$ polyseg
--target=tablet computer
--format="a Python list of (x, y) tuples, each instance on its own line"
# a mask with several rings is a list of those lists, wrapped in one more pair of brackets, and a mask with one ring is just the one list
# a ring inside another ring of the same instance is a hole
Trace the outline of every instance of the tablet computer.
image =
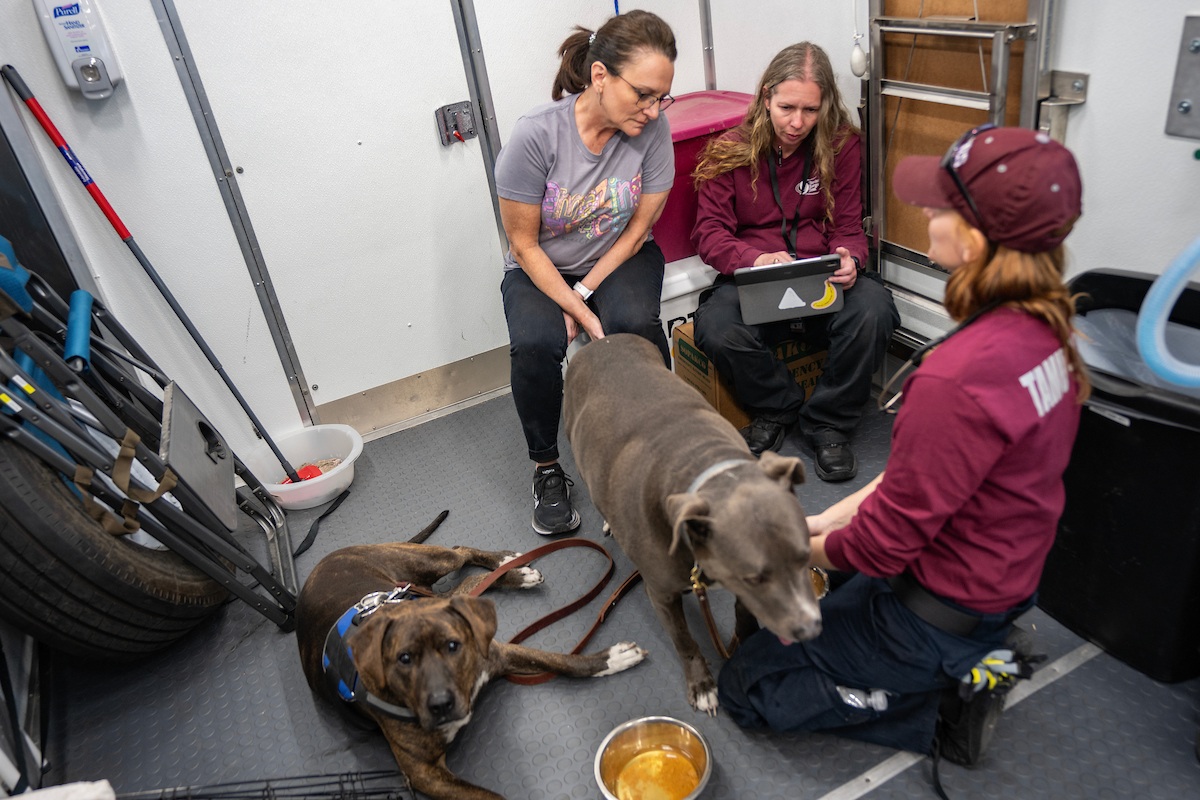
[(843, 307), (843, 287), (827, 280), (840, 266), (840, 257), (837, 253), (783, 263), (735, 269), (734, 278), (738, 291), (743, 321), (749, 324), (755, 324), (794, 319), (834, 312)]

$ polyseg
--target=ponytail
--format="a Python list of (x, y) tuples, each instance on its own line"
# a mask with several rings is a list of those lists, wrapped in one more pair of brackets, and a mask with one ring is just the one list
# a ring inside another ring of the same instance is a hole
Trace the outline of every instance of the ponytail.
[(552, 99), (557, 101), (567, 94), (576, 94), (586, 89), (591, 82), (590, 65), (595, 59), (588, 58), (594, 36), (593, 32), (581, 26), (575, 26), (574, 32), (569, 35), (560, 46), (558, 52), (561, 62), (552, 89)]
[(631, 59), (642, 52), (660, 53), (673, 63), (677, 56), (674, 34), (666, 22), (653, 13), (641, 10), (634, 10), (611, 18), (595, 32), (578, 25), (559, 47), (560, 65), (552, 87), (552, 100), (560, 100), (564, 95), (580, 93), (591, 85), (591, 65), (598, 61), (618, 74)]

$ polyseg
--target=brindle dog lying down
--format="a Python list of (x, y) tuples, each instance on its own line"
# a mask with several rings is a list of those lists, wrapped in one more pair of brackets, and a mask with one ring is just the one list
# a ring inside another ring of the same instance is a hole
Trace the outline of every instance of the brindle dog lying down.
[[(398, 764), (416, 790), (436, 800), (495, 800), (499, 795), (460, 779), (447, 768), (444, 755), (458, 731), (470, 721), (474, 699), (490, 680), (507, 675), (549, 672), (572, 677), (596, 677), (619, 672), (640, 663), (647, 653), (628, 641), (589, 655), (558, 654), (496, 641), (497, 617), (493, 602), (465, 595), (486, 576), (470, 576), (448, 594), (427, 598), (393, 590), (405, 583), (428, 588), (444, 576), (469, 564), (493, 570), (519, 554), (420, 544), (444, 517), (445, 513), (410, 542), (345, 547), (326, 556), (313, 568), (300, 593), (296, 617), (299, 653), (308, 683), (315, 693), (344, 704), (375, 721), (388, 742)], [(495, 585), (511, 588), (530, 588), (544, 581), (539, 570), (521, 566), (504, 574)]]
[(683, 664), (689, 702), (698, 710), (716, 714), (717, 689), (708, 666), (686, 624), (681, 598), (697, 565), (709, 584), (721, 584), (736, 596), (737, 636), (746, 637), (761, 624), (785, 640), (800, 641), (815, 637), (821, 630), (821, 615), (809, 571), (810, 547), (805, 515), (792, 487), (804, 480), (803, 462), (767, 451), (756, 460), (740, 434), (696, 390), (665, 368), (658, 350), (646, 340), (633, 334), (617, 334), (588, 343), (571, 359), (565, 379), (564, 412), (566, 431), (581, 475), (615, 539), (641, 572), (650, 599)]

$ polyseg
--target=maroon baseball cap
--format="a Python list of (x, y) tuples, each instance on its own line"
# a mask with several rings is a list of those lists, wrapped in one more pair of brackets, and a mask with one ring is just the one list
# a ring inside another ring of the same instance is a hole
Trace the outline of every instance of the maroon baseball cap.
[(942, 157), (908, 156), (899, 163), (894, 174), (894, 193), (906, 203), (933, 208), (953, 208), (994, 243), (1023, 252), (1049, 251), (1063, 242), (1081, 212), (1081, 182), (1077, 165), (1070, 151), (1044, 133), (1023, 128), (986, 126), (968, 131)]

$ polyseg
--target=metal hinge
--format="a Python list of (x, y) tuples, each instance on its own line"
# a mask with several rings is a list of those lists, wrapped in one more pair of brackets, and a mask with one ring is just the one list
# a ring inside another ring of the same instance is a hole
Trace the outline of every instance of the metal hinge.
[(1085, 103), (1089, 78), (1089, 74), (1054, 70), (1050, 75), (1050, 95), (1039, 103), (1038, 116), (1038, 129), (1048, 134), (1051, 138), (1060, 143), (1065, 143), (1069, 107)]

